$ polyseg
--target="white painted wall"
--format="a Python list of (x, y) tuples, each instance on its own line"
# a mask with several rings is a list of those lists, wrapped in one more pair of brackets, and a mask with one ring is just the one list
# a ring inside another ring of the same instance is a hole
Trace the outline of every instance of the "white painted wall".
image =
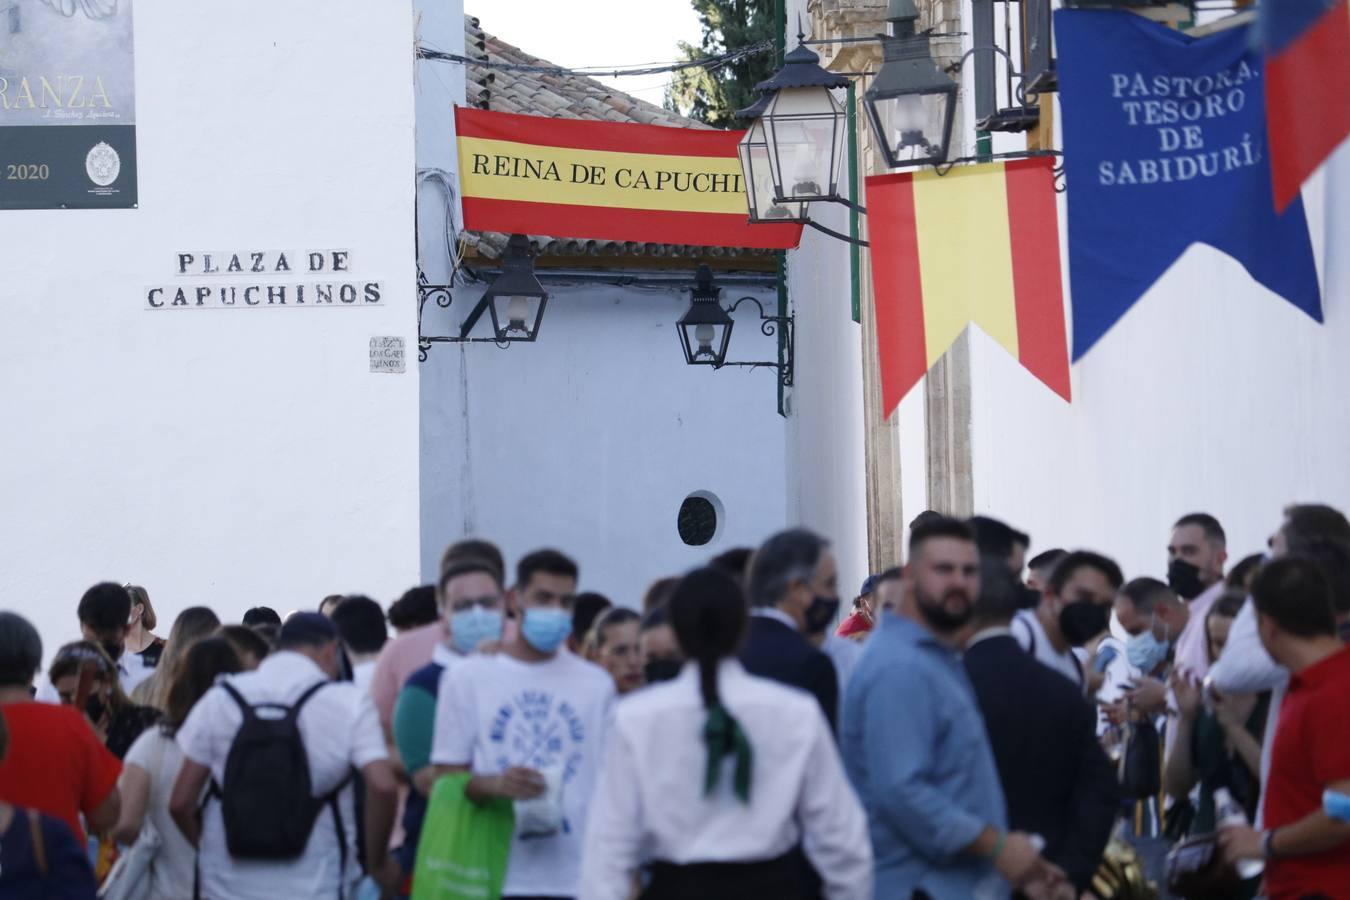
[[(414, 347), (412, 4), (353, 0), (200, 0), (191, 4), (137, 3), (135, 12), (140, 209), (109, 211), (11, 211), (0, 215), (0, 326), (11, 349), (0, 358), (0, 509), (0, 582), (6, 586), (3, 606), (22, 612), (39, 626), (48, 653), (78, 634), (75, 606), (83, 589), (102, 578), (146, 584), (166, 631), (183, 606), (208, 603), (228, 622), (256, 603), (287, 609), (313, 606), (329, 591), (367, 592), (386, 601), (416, 581), (418, 573), (418, 374), (414, 352), (405, 375), (369, 373), (368, 341), (374, 335), (402, 336)], [(385, 303), (380, 307), (147, 311), (144, 288), (173, 282), (176, 250), (348, 248), (356, 277), (383, 282)]]
[(1343, 396), (1350, 381), (1350, 254), (1350, 145), (1335, 154), (1321, 183), (1304, 189), (1316, 244), (1325, 242), (1324, 305), (1326, 324), (1320, 326), (1249, 278), (1237, 263), (1209, 247), (1194, 245), (1072, 371), (1074, 402), (1068, 406), (1032, 378), (982, 333), (974, 342), (975, 493), (978, 510), (996, 513), (1032, 534), (1036, 549), (1065, 544), (1093, 547), (1115, 556), (1131, 576), (1165, 572), (1165, 546), (1172, 522), (1181, 514), (1202, 509), (1218, 516), (1228, 532), (1232, 559), (1262, 550), (1286, 503), (1320, 501), (1350, 510), (1350, 407)]
[[(582, 589), (601, 591), (618, 603), (637, 606), (652, 579), (680, 573), (731, 547), (757, 544), (786, 523), (784, 420), (777, 414), (775, 370), (720, 369), (686, 366), (675, 324), (689, 304), (688, 293), (678, 289), (546, 284), (551, 294), (537, 341), (499, 349), (492, 343), (436, 345), (423, 365), (423, 575), (434, 581), (442, 550), (453, 540), (476, 535), (499, 543), (510, 565), (525, 553), (548, 545), (559, 548), (579, 561)], [(725, 509), (723, 528), (711, 544), (695, 548), (682, 544), (675, 525), (681, 502), (697, 490), (716, 494)], [(736, 312), (729, 359), (774, 360), (776, 343), (759, 332), (757, 311), (748, 302)], [(480, 285), (457, 288), (453, 305), (432, 327), (443, 328), (460, 321), (483, 292)], [(770, 309), (775, 297), (769, 289), (726, 287), (722, 299), (727, 306), (743, 295), (757, 296)], [(486, 315), (474, 334), (491, 333)]]

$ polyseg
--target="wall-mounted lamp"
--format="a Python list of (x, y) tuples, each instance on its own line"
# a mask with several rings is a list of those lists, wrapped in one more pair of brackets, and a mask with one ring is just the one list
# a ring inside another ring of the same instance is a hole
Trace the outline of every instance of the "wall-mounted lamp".
[[(527, 236), (516, 234), (510, 237), (499, 274), (461, 325), (458, 336), (424, 334), (423, 325), (423, 311), (429, 299), (444, 309), (452, 303), (451, 285), (431, 284), (419, 269), (418, 291), (419, 359), (424, 362), (432, 343), (493, 342), (504, 348), (514, 342), (533, 342), (537, 338), (549, 295), (543, 288), (534, 272), (531, 244)], [(476, 338), (468, 337), (485, 312), (489, 314), (493, 329), (493, 337)]]
[[(727, 310), (720, 305), (721, 290), (714, 285), (711, 271), (707, 265), (700, 265), (697, 271), (690, 307), (677, 323), (686, 363), (690, 365), (707, 365), (717, 369), (727, 366), (778, 369), (780, 383), (785, 387), (792, 387), (794, 374), (794, 317), (766, 315), (762, 304), (751, 296), (742, 297)], [(751, 302), (758, 308), (761, 320), (760, 331), (767, 337), (777, 336), (781, 327), (783, 338), (783, 357), (781, 362), (728, 362), (726, 358), (734, 322), (731, 314), (744, 302)]]

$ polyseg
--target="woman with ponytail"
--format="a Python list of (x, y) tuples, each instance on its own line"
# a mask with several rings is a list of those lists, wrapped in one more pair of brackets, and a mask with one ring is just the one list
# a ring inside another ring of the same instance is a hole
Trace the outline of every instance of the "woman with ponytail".
[(585, 835), (580, 900), (626, 900), (642, 869), (648, 883), (641, 900), (739, 900), (750, 897), (780, 900), (872, 900), (872, 860), (865, 815), (844, 773), (830, 729), (815, 699), (809, 694), (747, 673), (735, 657), (747, 626), (747, 603), (735, 580), (714, 568), (690, 571), (676, 586), (669, 602), (669, 618), (688, 663), (674, 680), (638, 691), (618, 704)]

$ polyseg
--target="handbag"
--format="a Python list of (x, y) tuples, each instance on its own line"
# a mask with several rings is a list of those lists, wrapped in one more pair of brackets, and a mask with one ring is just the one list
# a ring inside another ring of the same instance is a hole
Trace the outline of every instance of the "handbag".
[(515, 812), (511, 801), (496, 797), (480, 807), (465, 796), (465, 788), (471, 777), (467, 772), (441, 776), (432, 790), (418, 846), (412, 886), (412, 900), (496, 900), (500, 898), (515, 828)]
[[(152, 865), (163, 843), (162, 838), (147, 817), (135, 842), (130, 849), (119, 857), (109, 872), (98, 892), (99, 900), (140, 900), (150, 894)], [(163, 766), (165, 741), (161, 739), (155, 763), (155, 771), (151, 773), (152, 779)]]
[(1177, 845), (1167, 856), (1165, 873), (1169, 892), (1186, 900), (1227, 900), (1239, 896), (1242, 881), (1235, 867), (1224, 859), (1215, 834), (1208, 834), (1191, 838)]
[[(1161, 756), (1161, 742), (1158, 731), (1151, 721), (1145, 718), (1138, 721), (1131, 721), (1128, 726), (1128, 737), (1121, 757), (1119, 775), (1122, 792), (1132, 799), (1146, 799), (1155, 797), (1161, 792), (1162, 761)], [(1127, 702), (1126, 710), (1128, 719), (1130, 708)]]

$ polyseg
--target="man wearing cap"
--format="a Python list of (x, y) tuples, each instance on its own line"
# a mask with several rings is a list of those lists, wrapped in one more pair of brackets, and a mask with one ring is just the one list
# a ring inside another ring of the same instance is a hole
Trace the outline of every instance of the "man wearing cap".
[(857, 596), (853, 602), (853, 612), (841, 622), (835, 633), (839, 637), (862, 642), (874, 625), (874, 594), (880, 575), (869, 575), (863, 583)]
[(388, 760), (380, 724), (370, 696), (349, 682), (333, 682), (339, 668), (338, 634), (330, 619), (318, 613), (296, 613), (280, 629), (276, 652), (264, 659), (257, 670), (225, 677), (199, 700), (176, 735), (185, 758), (170, 800), (170, 813), (188, 840), (199, 848), (201, 895), (216, 900), (273, 900), (278, 897), (315, 898), (344, 896), (361, 874), (356, 859), (355, 789), (351, 783), (339, 789), (335, 807), (325, 806), (316, 819), (302, 854), (290, 860), (235, 859), (228, 850), (220, 798), (209, 799), (199, 819), (199, 799), (210, 781), (223, 793), (249, 790), (248, 784), (231, 784), (225, 778), (226, 763), (243, 720), (243, 710), (224, 682), (249, 705), (274, 704), (290, 707), (319, 685), (300, 708), (297, 722), (308, 763), (313, 795), (321, 797), (337, 791), (353, 770), (360, 773), (365, 790), (366, 868), (386, 889), (393, 890), (399, 881), (398, 868), (386, 851), (395, 813), (397, 784)]

